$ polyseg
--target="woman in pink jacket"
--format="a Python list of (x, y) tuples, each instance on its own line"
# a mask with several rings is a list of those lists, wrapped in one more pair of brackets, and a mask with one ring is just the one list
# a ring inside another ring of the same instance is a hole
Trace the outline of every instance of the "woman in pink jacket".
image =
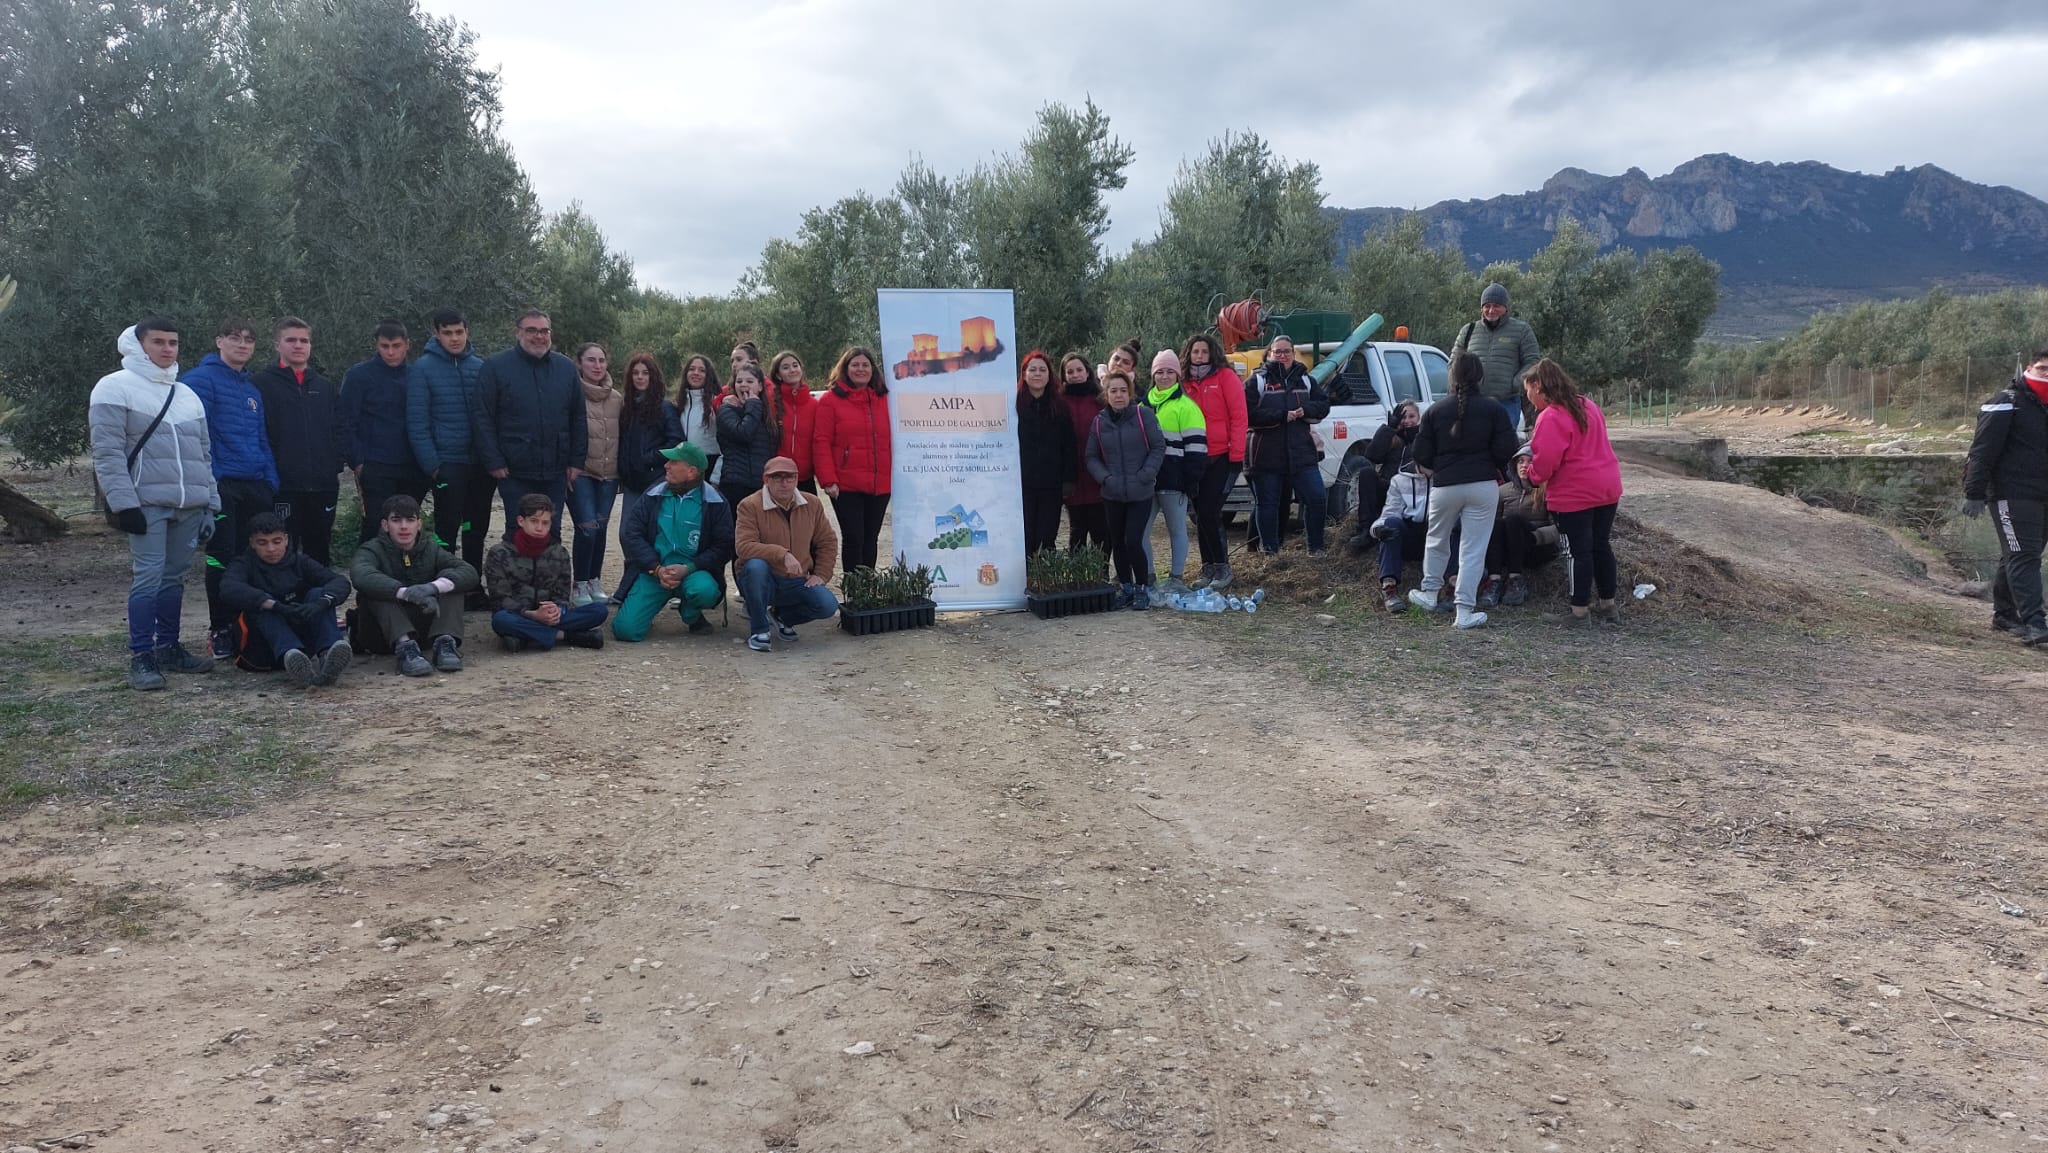
[(1554, 361), (1544, 357), (1523, 376), (1524, 395), (1538, 414), (1530, 442), (1529, 484), (1543, 486), (1546, 504), (1571, 551), (1570, 593), (1573, 618), (1583, 620), (1589, 616), (1595, 590), (1601, 615), (1612, 616), (1616, 610), (1617, 568), (1610, 536), (1623, 490), (1619, 465), (1608, 438), (1604, 415), (1595, 403), (1579, 394), (1574, 382)]

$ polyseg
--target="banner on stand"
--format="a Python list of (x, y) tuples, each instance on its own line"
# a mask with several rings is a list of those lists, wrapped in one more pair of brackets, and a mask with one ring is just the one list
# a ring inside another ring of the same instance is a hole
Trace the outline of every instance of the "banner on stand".
[(941, 611), (1013, 609), (1025, 606), (1025, 557), (1016, 407), (1017, 367), (1013, 294), (1007, 290), (883, 290), (877, 292), (881, 350), (893, 421), (891, 523), (894, 550), (912, 565), (927, 564), (935, 574), (933, 597)]

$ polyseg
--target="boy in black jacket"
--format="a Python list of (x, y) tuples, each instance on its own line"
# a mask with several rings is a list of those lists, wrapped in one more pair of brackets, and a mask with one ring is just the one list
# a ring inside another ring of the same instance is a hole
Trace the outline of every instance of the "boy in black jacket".
[(228, 564), (221, 581), (221, 599), (240, 612), (246, 633), (243, 643), (244, 667), (283, 667), (299, 684), (307, 686), (332, 684), (352, 660), (353, 652), (336, 622), (336, 607), (350, 596), (350, 581), (323, 564), (292, 548), (285, 524), (274, 512), (262, 512), (249, 519), (248, 548)]

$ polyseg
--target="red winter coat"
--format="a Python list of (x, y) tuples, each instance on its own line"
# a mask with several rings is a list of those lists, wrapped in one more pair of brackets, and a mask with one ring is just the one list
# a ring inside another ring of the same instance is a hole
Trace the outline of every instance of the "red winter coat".
[[(1065, 396), (1071, 415), (1076, 441), (1076, 459), (1085, 458), (1088, 437), (1096, 416), (1104, 409), (1098, 393), (1078, 393), (1067, 391)], [(1068, 506), (1100, 504), (1103, 500), (1100, 485), (1086, 468), (1078, 468), (1072, 493), (1064, 502)]]
[(1244, 383), (1227, 363), (1216, 367), (1201, 381), (1183, 378), (1182, 388), (1200, 407), (1204, 414), (1211, 463), (1226, 458), (1230, 463), (1242, 465), (1247, 445), (1248, 426)]
[(814, 406), (811, 459), (819, 487), (837, 486), (846, 491), (870, 494), (890, 493), (892, 468), (891, 431), (887, 399), (868, 388), (849, 389), (845, 384), (835, 384)]
[(777, 385), (781, 395), (781, 407), (778, 411), (778, 425), (781, 437), (777, 455), (788, 456), (797, 463), (800, 483), (814, 478), (814, 425), (818, 405), (807, 383), (800, 382), (795, 385)]

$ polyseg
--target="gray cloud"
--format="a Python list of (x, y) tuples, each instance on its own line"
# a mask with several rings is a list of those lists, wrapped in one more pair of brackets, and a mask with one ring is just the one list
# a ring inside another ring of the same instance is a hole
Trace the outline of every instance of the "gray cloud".
[(1720, 4), (1652, 5), (1615, 0), (1564, 0), (1525, 9), (1316, 2), (1267, 9), (1203, 0), (1165, 6), (1110, 0), (971, 6), (937, 0), (652, 3), (647, 0), (585, 0), (571, 21), (540, 0), (426, 0), (431, 10), (472, 24), (483, 63), (503, 67), (507, 133), (549, 209), (580, 199), (648, 283), (681, 292), (726, 292), (772, 236), (793, 234), (804, 210), (861, 190), (886, 193), (911, 155), (948, 174), (1014, 149), (1042, 104), (1094, 98), (1137, 154), (1128, 188), (1111, 199), (1117, 248), (1150, 234), (1177, 166), (1227, 130), (1256, 130), (1287, 158), (1316, 161), (1333, 205), (1411, 205), (1524, 191), (1566, 165), (1613, 173), (1634, 165), (1657, 174), (1706, 151), (1759, 160), (1816, 160), (1869, 171), (1932, 161), (1966, 178), (2048, 193), (2035, 152), (2027, 82), (2048, 43), (2048, 6), (2033, 0), (1953, 0), (1932, 20), (1926, 4), (1727, 0)]

